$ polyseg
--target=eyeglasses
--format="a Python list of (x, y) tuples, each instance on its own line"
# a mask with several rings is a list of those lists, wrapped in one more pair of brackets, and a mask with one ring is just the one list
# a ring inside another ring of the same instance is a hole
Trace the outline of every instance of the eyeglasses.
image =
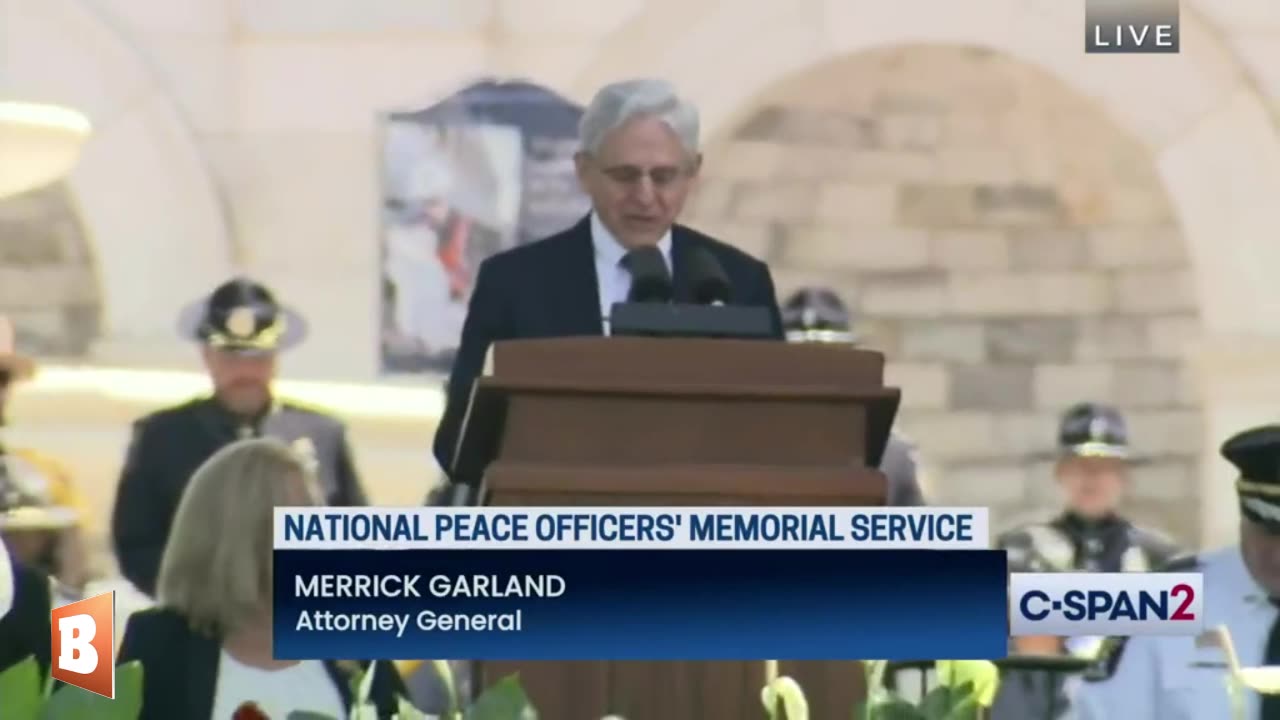
[(662, 187), (672, 184), (686, 175), (684, 168), (677, 166), (663, 166), (647, 169), (629, 165), (604, 167), (601, 172), (615, 182), (625, 185), (632, 185), (640, 183), (647, 176), (655, 187)]

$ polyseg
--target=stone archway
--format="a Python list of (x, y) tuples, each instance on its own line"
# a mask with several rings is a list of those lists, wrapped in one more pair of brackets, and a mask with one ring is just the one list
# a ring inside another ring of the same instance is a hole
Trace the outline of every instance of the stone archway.
[(174, 330), (168, 312), (155, 312), (154, 307), (176, 307), (191, 300), (197, 288), (212, 286), (229, 275), (234, 261), (229, 222), (205, 160), (177, 104), (141, 51), (119, 29), (77, 2), (9, 2), (5, 41), (0, 46), (9, 48), (4, 91), (25, 99), (66, 104), (87, 112), (96, 128), (86, 148), (80, 164), (67, 181), (89, 244), (101, 292), (101, 326), (105, 347), (170, 340)]
[[(1186, 240), (1204, 335), (1198, 356), (1207, 419), (1202, 440), (1202, 540), (1209, 544), (1231, 539), (1236, 516), (1228, 469), (1216, 456), (1216, 444), (1243, 424), (1273, 416), (1280, 390), (1263, 369), (1280, 357), (1276, 344), (1265, 342), (1280, 311), (1280, 285), (1269, 280), (1268, 269), (1280, 266), (1280, 243), (1266, 242), (1280, 224), (1280, 136), (1244, 69), (1208, 26), (1185, 7), (1182, 20), (1183, 52), (1176, 56), (1087, 56), (1080, 43), (1084, 4), (1034, 0), (977, 0), (960, 4), (925, 0), (726, 4), (714, 12), (688, 15), (683, 4), (654, 0), (643, 15), (619, 30), (575, 85), (576, 95), (585, 96), (604, 82), (626, 75), (646, 74), (669, 77), (701, 104), (707, 137), (740, 125), (762, 91), (832, 59), (856, 53), (901, 45), (959, 45), (991, 49), (1042, 67), (1102, 106), (1109, 116), (1148, 149)], [(1268, 354), (1266, 361), (1221, 350), (1246, 346)], [(640, 46), (661, 47), (663, 52), (634, 52)], [(729, 57), (733, 73), (724, 72)]]
[(985, 49), (929, 45), (874, 50), (831, 61), (765, 91), (752, 115), (707, 147), (707, 173), (690, 208), (691, 222), (767, 256), (782, 294), (803, 283), (834, 287), (854, 306), (866, 343), (888, 356), (887, 380), (905, 389), (898, 427), (919, 442), (926, 462), (946, 482), (932, 489), (932, 503), (990, 506), (999, 525), (1026, 512), (1042, 513), (1058, 504), (1048, 462), (1059, 413), (1077, 401), (1114, 402), (1130, 416), (1137, 444), (1154, 461), (1135, 470), (1132, 515), (1141, 521), (1178, 529), (1184, 542), (1195, 542), (1196, 467), (1200, 456), (1200, 410), (1185, 357), (1186, 346), (1201, 330), (1185, 242), (1148, 152), (1091, 102), (1040, 68)]

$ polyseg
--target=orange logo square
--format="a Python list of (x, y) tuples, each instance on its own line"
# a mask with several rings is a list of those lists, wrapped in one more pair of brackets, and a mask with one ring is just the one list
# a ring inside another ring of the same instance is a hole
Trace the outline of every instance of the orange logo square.
[(115, 686), (114, 640), (115, 634), (114, 622), (115, 616), (114, 592), (109, 592), (52, 609), (51, 617), (52, 634), (51, 639), (52, 661), (51, 675), (54, 679), (114, 700)]

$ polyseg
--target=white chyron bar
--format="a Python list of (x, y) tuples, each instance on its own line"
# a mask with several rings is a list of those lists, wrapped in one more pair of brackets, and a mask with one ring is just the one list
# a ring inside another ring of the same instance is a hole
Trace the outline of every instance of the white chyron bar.
[(711, 507), (419, 508), (308, 508), (275, 509), (274, 549), (772, 549), (963, 550), (986, 550), (991, 546), (987, 508), (882, 508)]

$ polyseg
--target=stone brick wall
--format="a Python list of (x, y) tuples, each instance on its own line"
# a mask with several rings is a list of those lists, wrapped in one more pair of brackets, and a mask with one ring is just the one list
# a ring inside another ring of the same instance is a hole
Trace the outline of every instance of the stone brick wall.
[(43, 356), (75, 357), (84, 355), (99, 332), (100, 303), (99, 288), (93, 262), (72, 198), (64, 185), (60, 184), (0, 201), (0, 313), (9, 315), (16, 328), (18, 345), (23, 351)]
[(1058, 413), (1076, 400), (1112, 401), (1128, 413), (1136, 443), (1156, 460), (1135, 473), (1130, 512), (1193, 543), (1197, 537), (1195, 473), (1201, 444), (1199, 405), (1182, 359), (1185, 342), (1199, 327), (1185, 244), (1145, 148), (1122, 133), (1085, 98), (1035, 68), (998, 55), (968, 49), (924, 47), (857, 56), (807, 73), (765, 94), (729, 137), (716, 139), (707, 152), (704, 181), (687, 214), (692, 222), (771, 261), (782, 294), (804, 283), (837, 287), (857, 310), (867, 343), (890, 357), (889, 381), (905, 390), (899, 427), (922, 444), (935, 502), (990, 504), (999, 525), (1054, 509), (1056, 499), (1049, 466), (1033, 456), (1052, 447)]

